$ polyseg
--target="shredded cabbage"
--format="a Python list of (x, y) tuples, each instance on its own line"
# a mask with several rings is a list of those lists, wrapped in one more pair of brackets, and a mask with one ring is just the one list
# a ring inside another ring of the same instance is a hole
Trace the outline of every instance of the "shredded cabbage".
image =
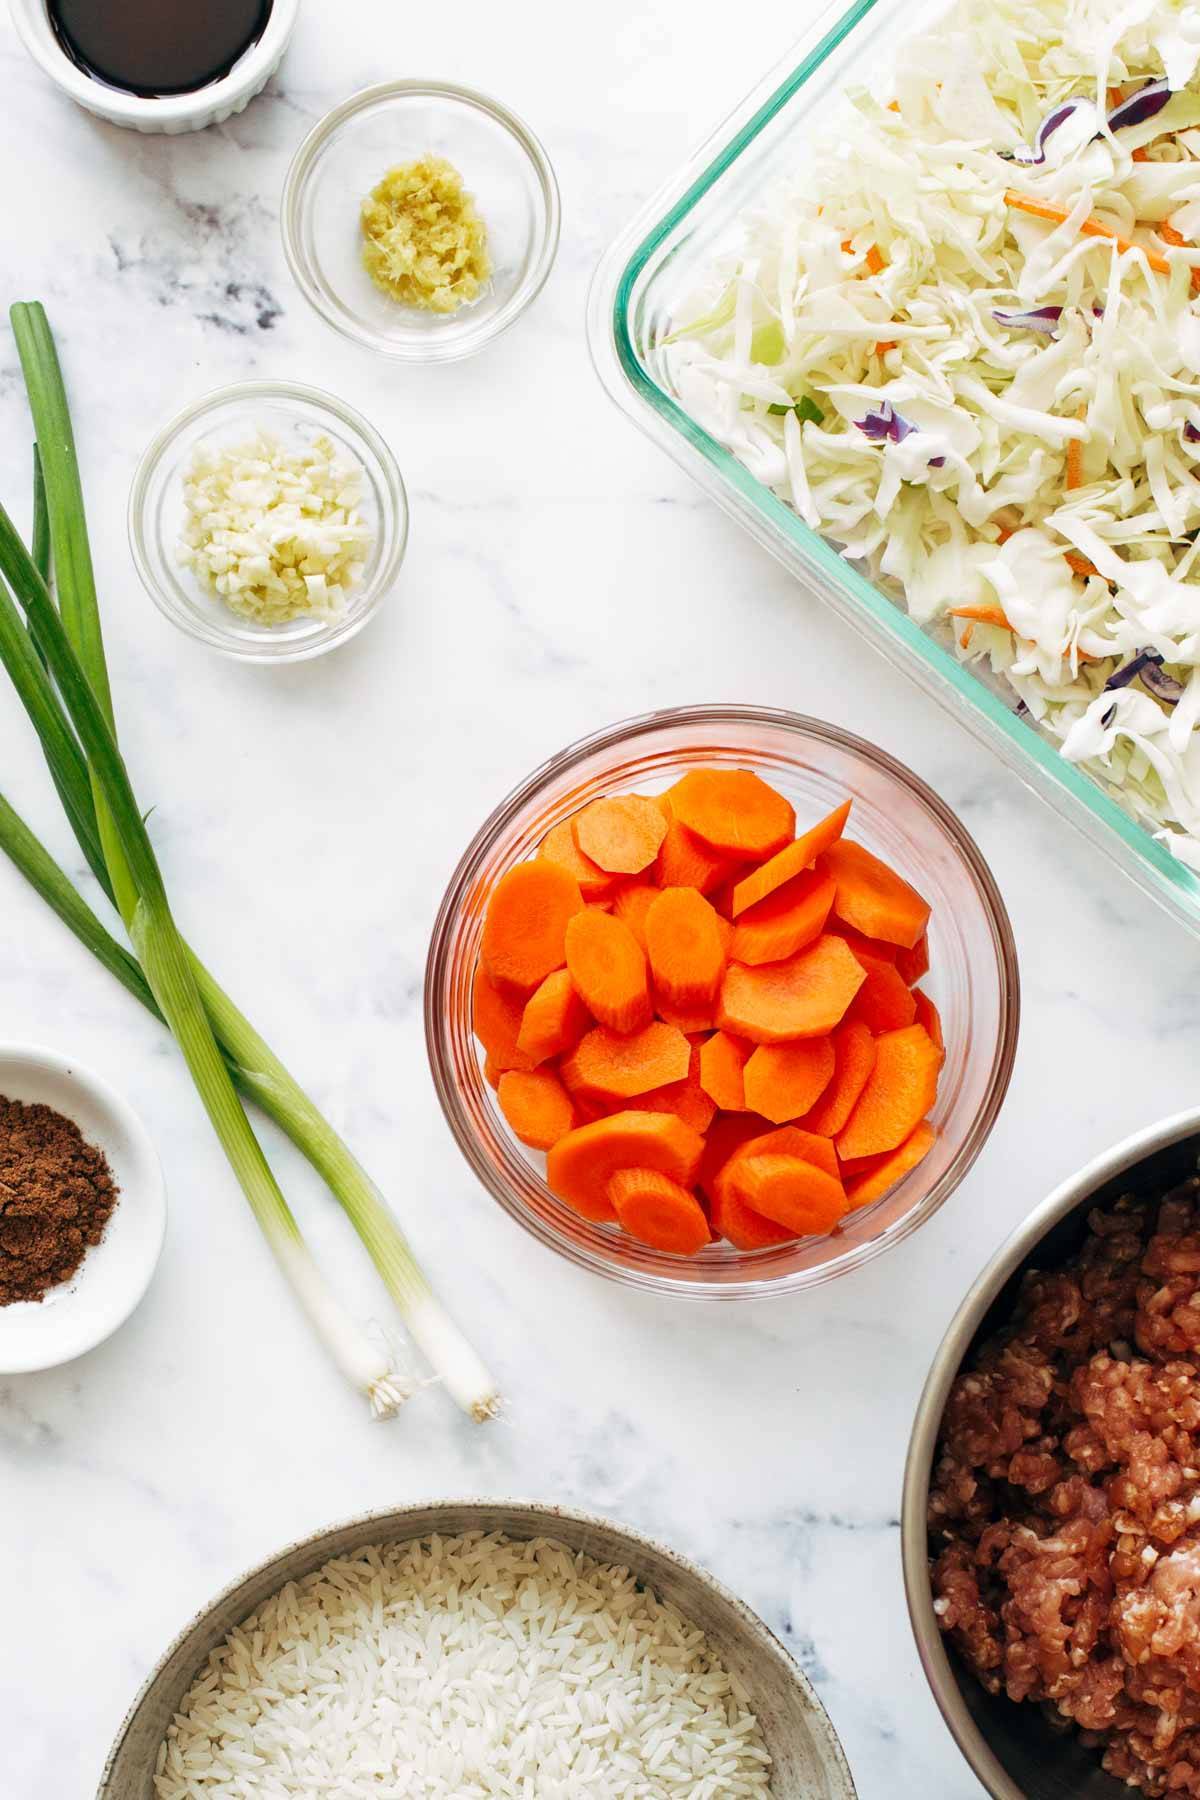
[[(662, 350), (681, 401), (757, 477), (904, 602), (912, 615), (997, 679), (1072, 761), (1091, 772), (1194, 870), (1200, 864), (1200, 368), (1200, 7), (1177, 0), (965, 0), (900, 54), (885, 96), (859, 89), (846, 95), (847, 121), (808, 149), (805, 171), (745, 218), (742, 241), (683, 310)], [(964, 607), (989, 612), (1003, 624), (964, 618)]]

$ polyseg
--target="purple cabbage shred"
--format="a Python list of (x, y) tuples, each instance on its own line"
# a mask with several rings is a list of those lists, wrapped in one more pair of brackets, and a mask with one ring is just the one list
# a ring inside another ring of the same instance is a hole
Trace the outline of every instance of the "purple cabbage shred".
[(1046, 160), (1046, 145), (1049, 139), (1078, 109), (1081, 101), (1073, 99), (1061, 103), (1051, 110), (1043, 119), (1036, 130), (1032, 146), (1023, 145), (1011, 152), (1002, 153), (1009, 160), (1013, 160), (1027, 166), (1041, 166)]
[(1052, 334), (1059, 325), (1064, 308), (1058, 305), (1048, 305), (1027, 311), (1006, 311), (993, 308), (991, 316), (1001, 325), (1015, 329), (1025, 329)]
[(1135, 93), (1122, 101), (1107, 115), (1107, 126), (1112, 131), (1143, 124), (1153, 117), (1165, 107), (1171, 96), (1171, 89), (1166, 79), (1160, 79), (1146, 84)]
[(898, 444), (902, 442), (918, 428), (896, 410), (890, 401), (883, 401), (878, 408), (868, 412), (862, 419), (855, 421), (856, 425), (869, 440), (876, 442), (888, 441)]
[(1168, 705), (1176, 704), (1184, 692), (1182, 684), (1163, 670), (1163, 656), (1150, 648), (1141, 650), (1126, 664), (1111, 675), (1105, 683), (1105, 691), (1116, 690), (1126, 687), (1139, 678), (1147, 691)]
[(1200, 427), (1196, 426), (1192, 421), (1189, 420), (1184, 422), (1183, 434), (1185, 441), (1192, 443), (1200, 443)]

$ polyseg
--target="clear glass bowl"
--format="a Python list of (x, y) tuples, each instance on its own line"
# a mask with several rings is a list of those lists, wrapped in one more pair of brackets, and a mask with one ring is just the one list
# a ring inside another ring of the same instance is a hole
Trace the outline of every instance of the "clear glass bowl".
[[(436, 81), (408, 80), (381, 84), (361, 91), (326, 115), (304, 139), (287, 173), (280, 212), (285, 255), (302, 293), (325, 321), (345, 336), (389, 357), (410, 361), (448, 361), (472, 355), (509, 327), (540, 292), (552, 267), (558, 244), (560, 212), (557, 182), (543, 147), (522, 121), (495, 100), (474, 90)], [(362, 265), (359, 218), (361, 202), (390, 168), (430, 152), (446, 158), (458, 169), (487, 228), (493, 274), (482, 296), (454, 313), (439, 315), (400, 305), (377, 287)]]
[[(497, 808), (468, 847), (449, 885), (433, 933), (424, 987), (426, 1035), (434, 1082), (450, 1128), (473, 1170), (503, 1208), (541, 1242), (585, 1268), (638, 1287), (695, 1298), (736, 1299), (806, 1289), (858, 1267), (904, 1237), (938, 1209), (963, 1178), (987, 1139), (1009, 1084), (1019, 1023), (1019, 976), (1010, 922), (992, 876), (969, 834), (935, 794), (910, 771), (865, 741), (819, 721), (786, 712), (741, 706), (702, 706), (655, 713), (618, 724), (571, 747), (539, 769)], [(505, 1122), (483, 1073), (482, 1053), (472, 1034), (471, 988), (489, 893), (503, 872), (532, 854), (550, 828), (596, 796), (611, 792), (658, 791), (699, 765), (753, 768), (792, 800), (802, 823), (822, 816), (849, 795), (854, 801), (848, 833), (879, 854), (920, 889), (933, 908), (929, 928), (931, 971), (924, 984), (941, 1012), (947, 1052), (934, 1117), (940, 1136), (929, 1157), (886, 1197), (848, 1218), (838, 1233), (759, 1251), (741, 1252), (722, 1241), (691, 1258), (655, 1251), (611, 1227), (587, 1222), (550, 1192), (543, 1178), (544, 1158), (520, 1145)]]
[[(239, 660), (289, 662), (313, 658), (349, 640), (362, 629), (395, 583), (405, 552), (408, 528), (407, 497), (398, 466), (384, 439), (358, 413), (330, 394), (294, 383), (250, 381), (219, 389), (192, 404), (163, 427), (144, 452), (132, 482), (128, 513), (128, 533), (135, 566), (152, 599), (171, 622), (198, 641)], [(301, 617), (279, 625), (261, 625), (233, 611), (177, 559), (185, 516), (182, 481), (197, 446), (242, 443), (259, 429), (305, 445), (323, 434), (364, 472), (362, 512), (374, 536), (361, 579), (348, 593), (343, 614), (331, 619)]]
[(835, 0), (818, 13), (805, 36), (641, 211), (600, 262), (589, 299), (589, 341), (599, 377), (621, 409), (761, 543), (879, 651), (903, 670), (1150, 896), (1196, 933), (1200, 933), (1200, 879), (1086, 774), (1066, 761), (1031, 719), (1016, 714), (1011, 689), (987, 685), (975, 668), (968, 668), (745, 468), (692, 417), (679, 397), (662, 344), (685, 298), (697, 290), (716, 257), (738, 241), (742, 216), (800, 165), (806, 142), (837, 128), (844, 87), (884, 78), (897, 48), (945, 10), (943, 0)]

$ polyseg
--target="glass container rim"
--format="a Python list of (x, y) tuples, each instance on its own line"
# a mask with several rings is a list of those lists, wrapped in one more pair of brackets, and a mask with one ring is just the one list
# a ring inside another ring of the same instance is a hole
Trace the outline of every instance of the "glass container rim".
[[(280, 663), (310, 660), (348, 641), (364, 628), (398, 577), (406, 552), (410, 519), (406, 487), (394, 455), (379, 431), (357, 410), (328, 391), (298, 382), (253, 378), (221, 386), (197, 398), (163, 424), (141, 455), (131, 483), (127, 512), (128, 543), (138, 576), (159, 611), (182, 633), (234, 660), (256, 663)], [(387, 545), (379, 568), (366, 591), (356, 591), (354, 616), (330, 621), (318, 637), (298, 643), (264, 638), (256, 644), (232, 641), (217, 623), (209, 626), (180, 613), (161, 586), (149, 556), (147, 506), (151, 485), (165, 456), (191, 425), (229, 405), (254, 401), (287, 400), (337, 420), (373, 459), (385, 496), (379, 530)]]
[[(499, 802), (468, 844), (447, 885), (431, 935), (424, 983), (424, 1023), (428, 1059), (441, 1110), (461, 1153), (485, 1189), (506, 1213), (542, 1244), (582, 1268), (644, 1291), (703, 1301), (765, 1299), (814, 1288), (856, 1270), (905, 1239), (939, 1209), (962, 1182), (987, 1142), (1010, 1085), (1019, 1034), (1020, 976), (1012, 923), (991, 870), (969, 831), (927, 783), (888, 752), (841, 727), (789, 710), (746, 704), (708, 703), (650, 711), (628, 718), (584, 736), (541, 763)], [(894, 780), (935, 819), (973, 882), (992, 940), (997, 967), (998, 1027), (982, 1104), (949, 1165), (925, 1196), (886, 1232), (861, 1244), (842, 1259), (762, 1279), (694, 1280), (628, 1266), (564, 1235), (527, 1207), (483, 1146), (460, 1095), (451, 1063), (444, 1003), (460, 919), (484, 859), (547, 784), (597, 754), (662, 731), (697, 726), (716, 730), (722, 726), (775, 728), (834, 746), (862, 759)]]
[[(539, 138), (517, 114), (489, 94), (466, 85), (429, 78), (413, 77), (376, 83), (355, 92), (319, 119), (296, 149), (285, 176), (280, 209), (280, 227), (284, 255), (296, 284), (313, 310), (342, 337), (396, 362), (425, 363), (460, 360), (476, 353), (507, 330), (537, 297), (551, 273), (557, 254), (561, 224), (560, 193), (553, 166)], [(417, 345), (396, 344), (328, 305), (311, 272), (301, 224), (308, 180), (326, 146), (356, 115), (383, 100), (428, 96), (466, 104), (498, 123), (523, 151), (538, 180), (544, 205), (544, 223), (534, 239), (539, 243), (537, 258), (527, 276), (485, 327), (456, 339), (432, 334)]]

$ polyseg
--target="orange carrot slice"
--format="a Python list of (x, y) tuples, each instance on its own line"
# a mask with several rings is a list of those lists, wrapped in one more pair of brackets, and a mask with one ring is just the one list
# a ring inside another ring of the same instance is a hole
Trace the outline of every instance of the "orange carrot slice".
[(909, 987), (915, 986), (929, 970), (930, 960), (927, 936), (924, 933), (913, 948), (900, 948), (895, 953), (895, 968)]
[(526, 1002), (517, 1038), (517, 1047), (536, 1064), (572, 1049), (592, 1023), (591, 1017), (575, 989), (567, 969), (559, 969), (547, 976)]
[(816, 871), (808, 871), (798, 875), (741, 914), (736, 923), (728, 952), (730, 959), (751, 965), (785, 960), (817, 939), (826, 928), (837, 887), (832, 878)]
[(621, 1168), (652, 1168), (687, 1188), (693, 1185), (704, 1148), (703, 1139), (674, 1114), (625, 1110), (567, 1132), (552, 1148), (547, 1156), (546, 1179), (552, 1191), (584, 1216), (594, 1221), (612, 1221), (616, 1215), (607, 1195), (608, 1179)]
[(834, 1053), (834, 1073), (826, 1090), (802, 1120), (803, 1127), (813, 1133), (832, 1139), (843, 1129), (864, 1088), (874, 1066), (876, 1055), (875, 1040), (869, 1028), (859, 1020), (847, 1019), (831, 1034)]
[(835, 1069), (835, 1053), (831, 1037), (821, 1037), (780, 1044), (763, 1044), (754, 1050), (744, 1068), (744, 1093), (746, 1106), (780, 1125), (800, 1117), (809, 1111), (828, 1086)]
[(715, 1202), (718, 1177), (730, 1159), (742, 1145), (771, 1131), (769, 1122), (752, 1113), (719, 1111), (714, 1118), (706, 1136), (703, 1156), (698, 1175), (698, 1183), (710, 1202)]
[(625, 1035), (602, 1025), (588, 1032), (560, 1065), (568, 1087), (592, 1098), (629, 1100), (640, 1094), (686, 1078), (690, 1060), (690, 1046), (680, 1030), (656, 1020), (639, 1031)]
[(638, 1030), (650, 1023), (651, 1013), (647, 959), (627, 925), (615, 916), (589, 909), (575, 914), (568, 922), (565, 937), (566, 963), (574, 986), (590, 1012), (602, 1024), (622, 1033)]
[(740, 1155), (733, 1159), (720, 1181), (749, 1208), (800, 1235), (820, 1235), (830, 1230), (846, 1212), (847, 1197), (840, 1181), (799, 1158), (782, 1154)]
[(483, 1071), (485, 1080), (494, 1089), (498, 1088), (500, 1078), (504, 1072), (489, 1057), (485, 1057)]
[(868, 247), (865, 258), (868, 269), (872, 275), (878, 275), (886, 266), (886, 261), (877, 245), (873, 244)]
[(893, 964), (881, 962), (868, 967), (865, 980), (848, 1010), (847, 1019), (862, 1021), (876, 1035), (910, 1025), (916, 1017), (916, 1004), (909, 988)]
[(671, 820), (660, 850), (657, 868), (658, 879), (662, 887), (677, 886), (693, 887), (706, 894), (720, 886), (735, 873), (743, 859), (734, 858), (708, 847), (677, 820)]
[(835, 1141), (840, 1159), (885, 1153), (898, 1147), (932, 1108), (936, 1100), (941, 1054), (923, 1027), (915, 1024), (883, 1035), (876, 1040), (876, 1063), (849, 1120)]
[[(1080, 235), (1103, 239), (1116, 245), (1123, 255), (1137, 249), (1144, 255), (1150, 267), (1163, 274), (1171, 274), (1171, 264), (1165, 256), (1120, 234), (1094, 217), (1088, 217), (1079, 226)], [(1054, 202), (1007, 189), (1004, 196), (1005, 202), (1009, 207), (1058, 224), (1064, 223), (1070, 215), (1069, 209)]]
[(574, 1121), (572, 1101), (556, 1074), (545, 1068), (529, 1072), (507, 1071), (500, 1075), (497, 1098), (501, 1111), (519, 1140), (530, 1147), (547, 1151), (572, 1128)]
[(659, 896), (660, 888), (648, 882), (633, 882), (616, 889), (613, 900), (613, 911), (629, 928), (643, 950), (646, 950), (645, 919), (649, 908)]
[(846, 1178), (846, 1192), (851, 1210), (863, 1207), (882, 1197), (924, 1159), (936, 1141), (937, 1133), (927, 1121), (922, 1121), (896, 1149), (875, 1159), (873, 1169)]
[(841, 838), (825, 854), (824, 863), (838, 886), (833, 906), (836, 916), (868, 937), (912, 949), (925, 930), (931, 908), (906, 881), (864, 847)]
[(935, 1046), (944, 1058), (945, 1044), (943, 1029), (938, 1009), (928, 994), (918, 988), (914, 993), (915, 1011), (915, 1022), (921, 1025), (927, 1032)]
[(745, 859), (767, 858), (783, 847), (794, 835), (795, 815), (790, 803), (751, 771), (740, 769), (698, 769), (687, 772), (668, 792), (674, 818), (711, 849)]
[(660, 808), (647, 796), (631, 794), (601, 798), (584, 808), (573, 820), (576, 842), (580, 851), (601, 869), (611, 874), (636, 875), (646, 869), (655, 861), (667, 829), (667, 822)]
[[(1068, 442), (1066, 453), (1066, 474), (1065, 485), (1068, 490), (1073, 490), (1083, 485), (1083, 440), (1076, 438)], [(1077, 412), (1077, 417), (1081, 422), (1087, 419), (1087, 407), (1085, 403)]]
[(644, 1093), (638, 1097), (638, 1110), (672, 1112), (701, 1135), (708, 1131), (716, 1112), (716, 1104), (703, 1087), (700, 1080), (700, 1048), (691, 1044), (687, 1076), (682, 1079)]
[(793, 1241), (795, 1233), (755, 1212), (744, 1203), (730, 1185), (717, 1181), (717, 1191), (712, 1201), (711, 1220), (713, 1231), (741, 1251), (749, 1251), (766, 1248)]
[(496, 1071), (529, 1070), (535, 1066), (535, 1059), (518, 1045), (523, 1013), (520, 1002), (501, 992), (490, 982), (482, 966), (477, 966), (473, 980), (472, 997), (472, 1030), (484, 1048), (488, 1060)]
[(710, 904), (694, 887), (664, 888), (646, 914), (645, 923), (647, 952), (656, 993), (680, 1010), (701, 1009), (713, 1003), (726, 964), (719, 918)]
[(554, 970), (564, 965), (567, 922), (582, 911), (584, 905), (577, 880), (556, 864), (540, 858), (517, 865), (502, 876), (491, 893), (482, 935), (481, 960), (492, 983), (529, 992)]
[(750, 1056), (752, 1046), (737, 1037), (719, 1030), (703, 1044), (700, 1050), (700, 1079), (702, 1087), (723, 1111), (739, 1111), (746, 1107), (744, 1088), (744, 1068)]
[(734, 1151), (730, 1161), (749, 1155), (780, 1155), (796, 1157), (840, 1181), (841, 1175), (838, 1157), (833, 1143), (827, 1138), (796, 1125), (785, 1125), (768, 1131), (743, 1142)]
[(839, 1023), (864, 980), (865, 972), (841, 938), (827, 934), (787, 961), (754, 967), (730, 963), (722, 984), (717, 1014), (720, 1027), (757, 1043), (776, 1043), (795, 1038), (826, 1036)]
[(949, 616), (968, 620), (974, 623), (989, 624), (1011, 632), (1014, 628), (1001, 608), (993, 604), (970, 604), (949, 608)]
[(847, 801), (735, 885), (732, 897), (732, 916), (736, 918), (798, 875), (811, 868), (817, 857), (842, 835), (851, 807), (851, 802)]
[(658, 1016), (666, 1023), (673, 1025), (689, 1037), (710, 1032), (716, 1027), (715, 1001), (701, 1007), (691, 1008), (677, 1008), (660, 995), (654, 995), (654, 1005)]
[(612, 891), (615, 878), (600, 868), (581, 852), (575, 839), (573, 820), (568, 818), (553, 826), (542, 841), (538, 854), (539, 859), (553, 863), (576, 880), (584, 901), (603, 899)]
[(866, 972), (878, 966), (894, 966), (899, 953), (898, 946), (865, 936), (835, 917), (830, 922), (827, 929), (843, 939)]
[(620, 1224), (632, 1236), (654, 1248), (682, 1255), (694, 1254), (711, 1241), (711, 1232), (703, 1210), (693, 1194), (674, 1180), (654, 1169), (628, 1168), (613, 1173), (607, 1184), (607, 1194)]

